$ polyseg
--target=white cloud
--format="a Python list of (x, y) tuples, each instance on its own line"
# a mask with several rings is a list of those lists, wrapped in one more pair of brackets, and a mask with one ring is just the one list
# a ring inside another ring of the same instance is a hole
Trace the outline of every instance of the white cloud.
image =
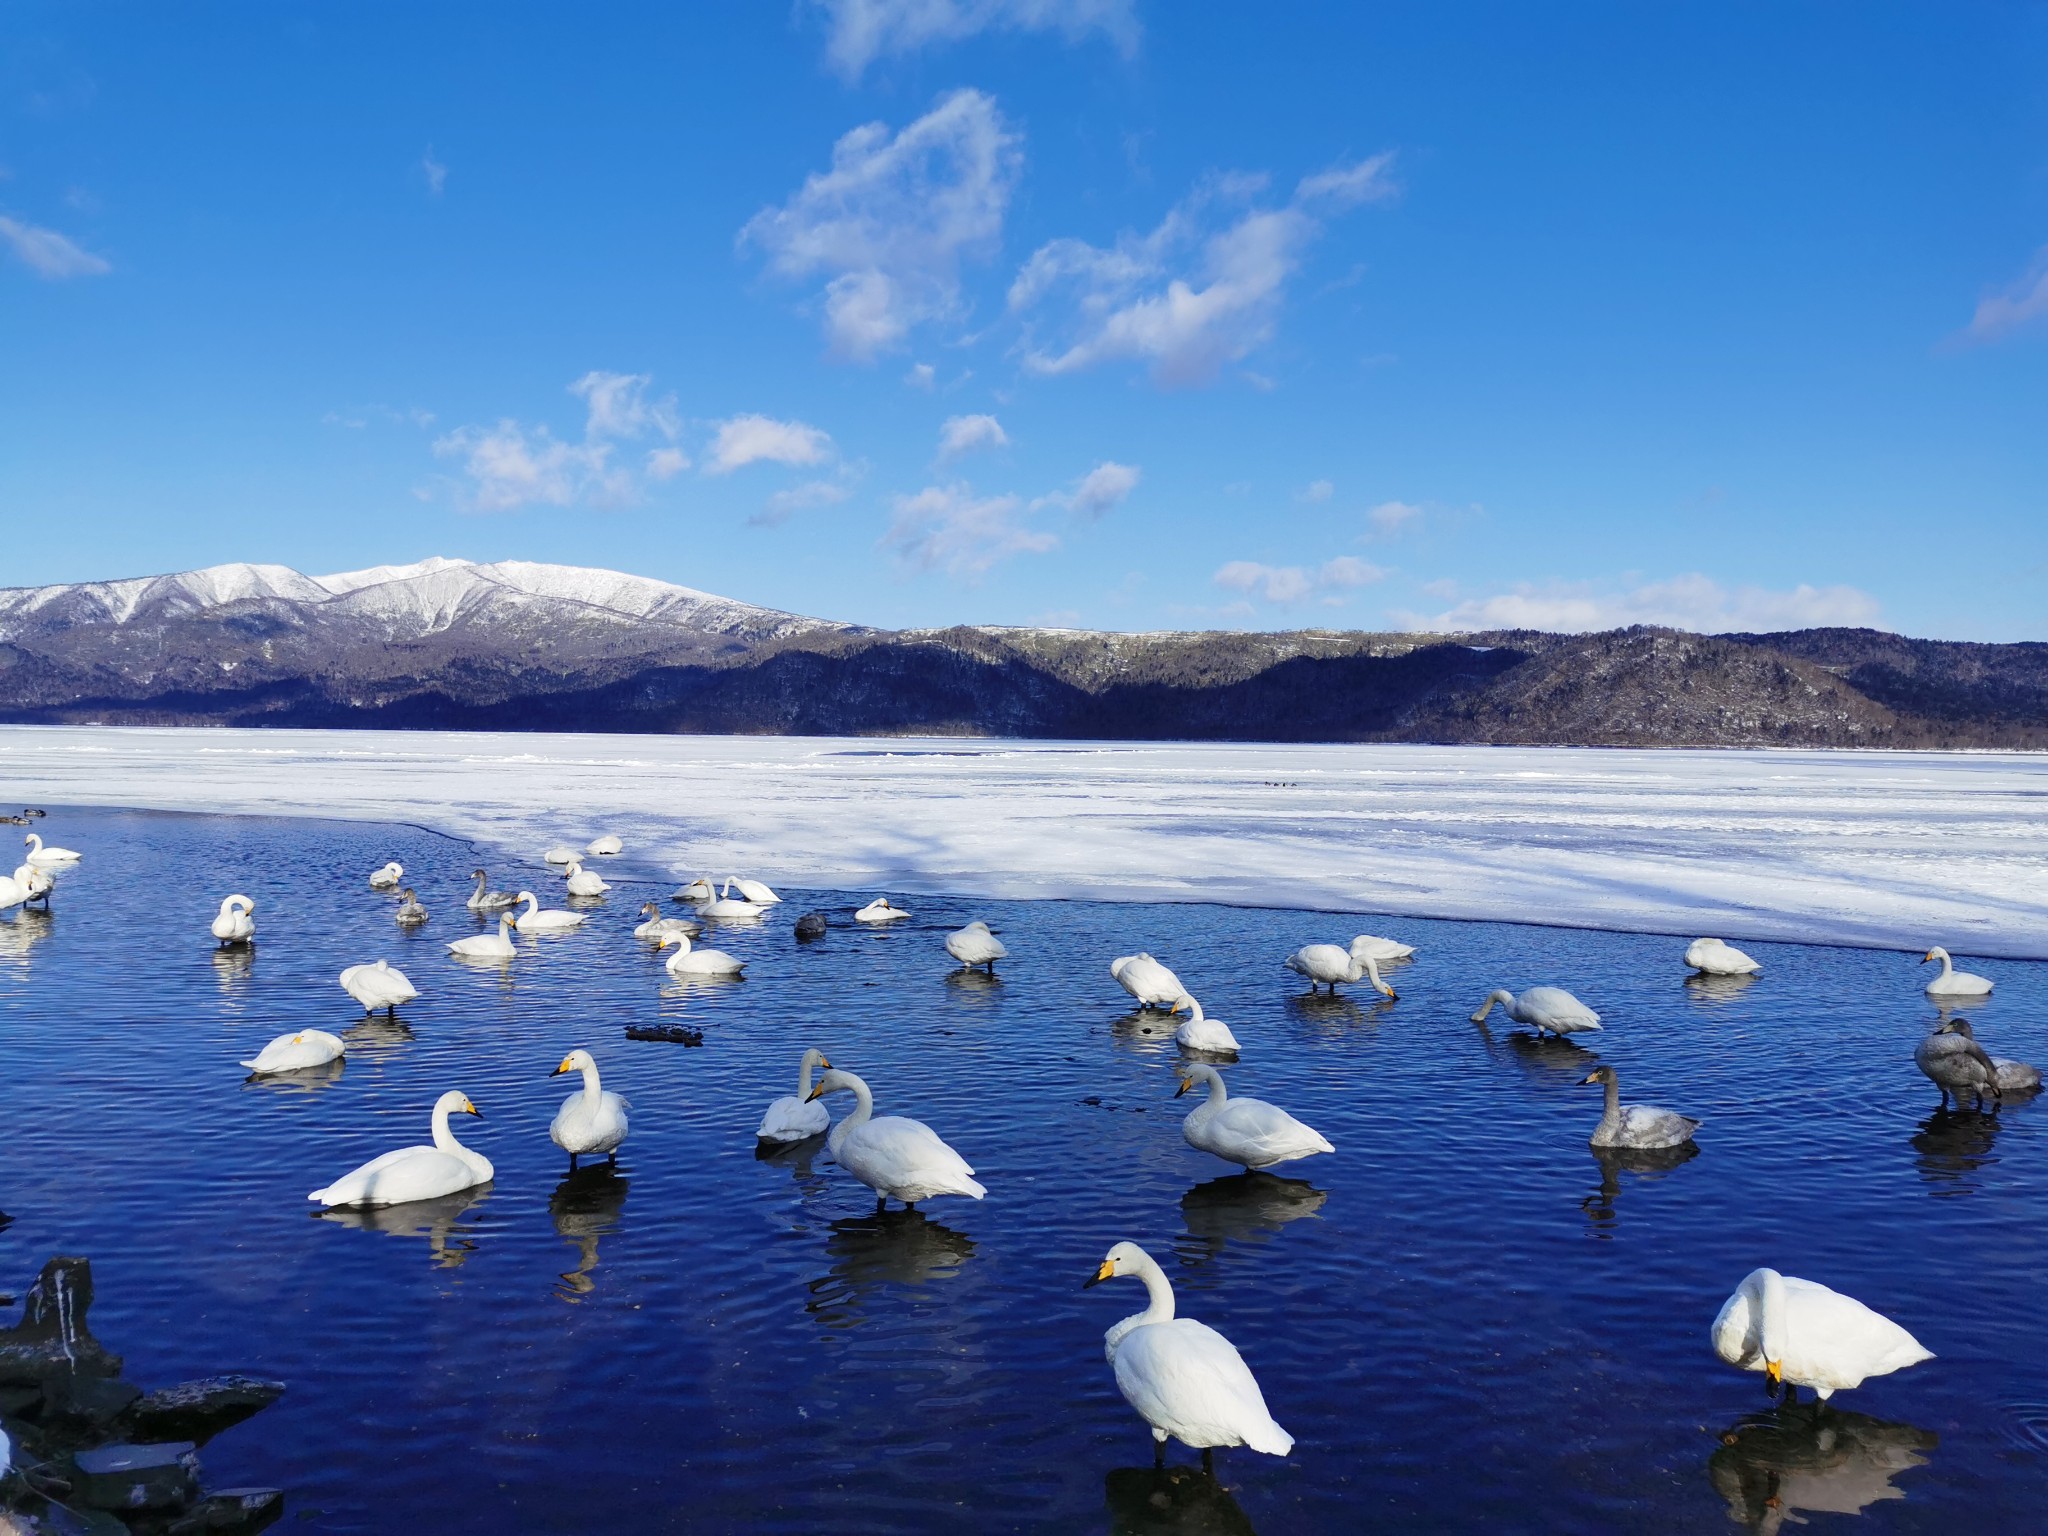
[(770, 495), (762, 510), (749, 518), (749, 522), (757, 526), (776, 526), (787, 521), (795, 512), (840, 503), (850, 495), (850, 490), (840, 483), (826, 480), (814, 480)]
[(1965, 334), (1968, 339), (1983, 342), (1998, 340), (2024, 327), (2048, 318), (2048, 248), (2044, 248), (2036, 257), (2026, 273), (2007, 288), (1980, 301)]
[(4, 240), (18, 258), (41, 278), (59, 280), (82, 276), (104, 275), (113, 269), (107, 260), (85, 250), (58, 231), (23, 223), (10, 217), (0, 216), (0, 240)]
[(648, 479), (658, 482), (665, 482), (690, 467), (690, 460), (682, 450), (674, 447), (664, 447), (649, 451), (646, 460), (645, 473)]
[(436, 159), (430, 145), (422, 156), (420, 167), (431, 195), (438, 197), (443, 194), (448, 173), (448, 167)]
[(789, 465), (812, 465), (827, 461), (833, 453), (831, 437), (821, 430), (796, 420), (778, 420), (757, 414), (746, 414), (719, 421), (705, 472), (723, 475), (755, 462), (771, 462)]
[(1019, 519), (1023, 504), (1014, 494), (978, 499), (966, 483), (956, 483), (895, 498), (893, 522), (883, 541), (912, 566), (922, 569), (943, 569), (958, 580), (977, 581), (994, 565), (1020, 553), (1044, 553), (1058, 546), (1054, 535), (1030, 528)]
[(1011, 441), (995, 416), (986, 414), (952, 416), (943, 423), (940, 432), (939, 457), (945, 459), (976, 450), (1008, 447)]
[(1064, 374), (1117, 359), (1145, 362), (1162, 386), (1207, 382), (1227, 363), (1240, 361), (1272, 335), (1288, 281), (1323, 226), (1319, 215), (1392, 195), (1391, 152), (1303, 179), (1290, 202), (1279, 208), (1256, 206), (1265, 179), (1245, 176), (1211, 178), (1147, 234), (1124, 233), (1106, 250), (1071, 237), (1050, 242), (1031, 255), (1010, 288), (1009, 307), (1028, 322), (1058, 301), (1052, 327), (1064, 340), (1042, 347), (1028, 327), (1022, 355), (1027, 370), (1046, 375)]
[(1819, 588), (1804, 583), (1788, 591), (1746, 586), (1729, 589), (1703, 574), (1691, 573), (1622, 589), (1585, 583), (1521, 584), (1507, 592), (1468, 600), (1438, 615), (1401, 614), (1395, 617), (1408, 628), (1449, 631), (1519, 628), (1568, 632), (1588, 632), (1642, 624), (1706, 633), (1779, 630), (1823, 626), (1862, 626), (1874, 623), (1881, 613), (1877, 600), (1859, 589), (1841, 585)]
[(1098, 520), (1123, 502), (1140, 483), (1141, 471), (1138, 467), (1105, 460), (1081, 478), (1070, 491), (1052, 493), (1035, 501), (1032, 506), (1056, 505), (1068, 509), (1077, 516), (1090, 521)]
[(834, 68), (848, 80), (856, 80), (877, 57), (911, 52), (930, 44), (958, 41), (988, 30), (1060, 33), (1070, 43), (1100, 31), (1127, 56), (1135, 49), (1139, 30), (1132, 0), (816, 0), (828, 17), (827, 57)]
[(1385, 570), (1351, 556), (1339, 556), (1312, 571), (1302, 566), (1276, 566), (1250, 561), (1232, 561), (1219, 568), (1212, 579), (1217, 586), (1254, 596), (1274, 605), (1292, 606), (1316, 597), (1333, 605), (1344, 600), (1339, 594), (1384, 579)]
[(739, 240), (762, 249), (776, 275), (795, 280), (824, 276), (825, 332), (836, 354), (864, 362), (901, 345), (914, 325), (960, 313), (959, 270), (963, 262), (995, 255), (1006, 207), (1022, 163), (1020, 140), (1006, 125), (993, 98), (972, 89), (953, 92), (895, 136), (879, 121), (856, 128), (837, 140), (830, 170), (813, 174), (783, 206), (760, 211), (741, 231)]
[(1395, 534), (1422, 514), (1421, 506), (1394, 500), (1377, 504), (1366, 513), (1366, 520), (1373, 533), (1390, 536)]
[(1334, 493), (1333, 482), (1327, 479), (1318, 479), (1307, 485), (1298, 495), (1299, 500), (1310, 503), (1318, 503), (1328, 501)]
[(530, 430), (507, 418), (491, 428), (464, 427), (443, 436), (432, 445), (437, 457), (459, 458), (470, 483), (461, 500), (477, 511), (503, 511), (530, 504), (568, 506), (587, 498), (607, 503), (630, 499), (630, 479), (610, 466), (611, 445), (602, 442), (570, 443), (554, 438), (544, 425)]
[(908, 386), (929, 392), (933, 389), (935, 382), (935, 369), (932, 364), (919, 362), (913, 365), (905, 374), (903, 382)]
[(681, 423), (673, 395), (650, 401), (645, 393), (652, 382), (650, 375), (624, 374), (593, 370), (568, 385), (569, 392), (585, 400), (587, 407), (586, 436), (590, 438), (636, 438), (653, 431), (672, 442), (680, 435)]

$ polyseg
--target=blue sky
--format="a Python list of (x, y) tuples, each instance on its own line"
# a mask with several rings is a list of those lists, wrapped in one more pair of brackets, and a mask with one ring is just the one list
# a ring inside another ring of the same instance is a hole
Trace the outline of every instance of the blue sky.
[(608, 565), (779, 607), (885, 625), (1042, 622), (1125, 628), (1671, 623), (1713, 630), (1849, 621), (1957, 638), (2048, 639), (2048, 9), (2038, 5), (1169, 6), (1148, 0), (802, 0), (785, 6), (11, 5), (0, 17), (0, 584), (102, 578), (250, 559), (322, 572), (445, 554)]

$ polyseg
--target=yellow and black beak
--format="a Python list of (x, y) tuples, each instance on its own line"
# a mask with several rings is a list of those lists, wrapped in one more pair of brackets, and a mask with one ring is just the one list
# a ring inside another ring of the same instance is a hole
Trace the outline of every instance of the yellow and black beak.
[(573, 1068), (572, 1063), (569, 1059), (565, 1058), (550, 1076), (558, 1076), (570, 1072)]
[(824, 1086), (821, 1084), (814, 1087), (806, 1097), (806, 1103), (814, 1101), (821, 1097), (825, 1091)]
[(1598, 1079), (1597, 1071), (1580, 1080), (1582, 1085), (1595, 1083)]
[(1084, 1283), (1083, 1289), (1092, 1287), (1114, 1277), (1114, 1271), (1112, 1263), (1108, 1260), (1104, 1260), (1093, 1277)]
[(1782, 1362), (1775, 1360), (1766, 1360), (1766, 1367), (1767, 1380), (1774, 1389), (1782, 1382)]
[(464, 1108), (465, 1112), (480, 1119), (482, 1118), (481, 1111), (475, 1106), (473, 1102), (466, 1102)]
[(1175, 1095), (1176, 1098), (1184, 1095), (1192, 1089), (1194, 1085), (1192, 1079), (1183, 1079), (1180, 1083)]

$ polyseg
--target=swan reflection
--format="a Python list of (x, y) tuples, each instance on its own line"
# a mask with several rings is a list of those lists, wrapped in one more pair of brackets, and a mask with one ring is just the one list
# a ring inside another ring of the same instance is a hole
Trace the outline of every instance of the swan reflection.
[(1255, 1536), (1253, 1524), (1229, 1491), (1208, 1473), (1188, 1464), (1168, 1467), (1135, 1467), (1112, 1470), (1105, 1477), (1105, 1501), (1110, 1514), (1109, 1536)]
[(1615, 1202), (1622, 1188), (1622, 1174), (1627, 1173), (1640, 1183), (1659, 1179), (1699, 1154), (1700, 1148), (1693, 1141), (1678, 1146), (1662, 1148), (1631, 1148), (1593, 1147), (1588, 1149), (1600, 1167), (1600, 1187), (1581, 1201), (1581, 1207), (1593, 1223), (1594, 1236), (1610, 1238), (1616, 1221)]
[(32, 949), (52, 932), (54, 917), (47, 911), (19, 907), (11, 915), (0, 919), (0, 959), (27, 961)]
[(1601, 1060), (1596, 1053), (1567, 1038), (1542, 1035), (1517, 1030), (1506, 1035), (1503, 1043), (1509, 1056), (1533, 1075), (1544, 1076), (1574, 1074), (1583, 1077)]
[(316, 1092), (339, 1081), (346, 1070), (346, 1057), (290, 1072), (265, 1073), (248, 1077), (244, 1083), (245, 1090), (266, 1092), (306, 1094)]
[(1289, 993), (1284, 1006), (1295, 1021), (1323, 1028), (1347, 1028), (1378, 1022), (1396, 1006), (1376, 993), (1370, 993), (1371, 1003), (1363, 1004), (1348, 994), (1311, 994)]
[(415, 1037), (409, 1025), (394, 1017), (376, 1016), (365, 1019), (340, 1033), (350, 1053), (372, 1057), (411, 1043)]
[(1172, 1043), (1178, 1027), (1178, 1019), (1171, 1015), (1151, 1010), (1137, 1009), (1112, 1019), (1109, 1026), (1111, 1036), (1120, 1043), (1131, 1046), (1159, 1048)]
[(1181, 1211), (1194, 1252), (1182, 1256), (1197, 1263), (1218, 1257), (1230, 1243), (1266, 1239), (1291, 1222), (1318, 1214), (1328, 1195), (1305, 1179), (1281, 1177), (1266, 1171), (1249, 1171), (1236, 1175), (1219, 1177), (1190, 1189), (1182, 1196)]
[(829, 1274), (809, 1283), (810, 1297), (805, 1308), (822, 1322), (843, 1322), (857, 1316), (862, 1296), (888, 1286), (921, 1286), (953, 1274), (973, 1256), (976, 1246), (970, 1237), (945, 1226), (915, 1208), (877, 1211), (867, 1215), (833, 1221), (825, 1249), (833, 1261)]
[(1980, 1172), (1997, 1160), (1994, 1146), (2002, 1124), (1999, 1113), (1973, 1109), (1952, 1109), (1939, 1108), (1923, 1120), (1911, 1140), (1918, 1172), (1936, 1198), (1967, 1195), (1980, 1188)]
[(961, 967), (945, 974), (946, 985), (958, 994), (979, 1004), (992, 1005), (999, 1002), (1004, 985), (1003, 977), (975, 968)]
[(829, 1181), (813, 1167), (815, 1160), (826, 1153), (826, 1134), (821, 1134), (792, 1143), (756, 1142), (756, 1161), (788, 1168), (793, 1180), (806, 1195), (817, 1194), (827, 1188)]
[(440, 1269), (461, 1266), (475, 1250), (474, 1227), (460, 1224), (459, 1219), (491, 1190), (490, 1183), (433, 1199), (382, 1207), (331, 1208), (314, 1213), (317, 1219), (353, 1229), (401, 1237), (423, 1237), (428, 1240), (433, 1264)]
[(253, 942), (216, 947), (210, 955), (217, 982), (224, 993), (231, 992), (247, 982), (252, 974), (257, 949)]
[(1691, 973), (1683, 980), (1687, 1001), (1703, 1008), (1712, 1008), (1725, 1005), (1742, 997), (1759, 980), (1755, 973), (1735, 975), (1711, 975), (1704, 973)]
[(1818, 1403), (1800, 1403), (1745, 1417), (1720, 1436), (1721, 1444), (1708, 1460), (1708, 1476), (1735, 1523), (1768, 1536), (1787, 1524), (1805, 1524), (1800, 1512), (1857, 1514), (1873, 1503), (1907, 1496), (1890, 1481), (1899, 1473), (1922, 1466), (1940, 1441), (1934, 1432)]
[(579, 1251), (577, 1267), (560, 1275), (556, 1295), (574, 1304), (595, 1289), (591, 1277), (599, 1262), (598, 1238), (618, 1229), (630, 1181), (611, 1166), (594, 1166), (571, 1173), (560, 1182), (549, 1199), (549, 1212), (559, 1236)]

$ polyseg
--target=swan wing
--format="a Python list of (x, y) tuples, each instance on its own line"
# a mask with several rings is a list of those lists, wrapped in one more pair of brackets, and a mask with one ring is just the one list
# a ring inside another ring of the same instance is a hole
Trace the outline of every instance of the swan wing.
[(550, 1126), (551, 1139), (566, 1151), (580, 1155), (612, 1152), (623, 1142), (628, 1132), (628, 1117), (623, 1099), (616, 1092), (602, 1091), (595, 1106), (590, 1106), (581, 1090), (568, 1095)]
[(1195, 1448), (1244, 1445), (1268, 1454), (1287, 1455), (1294, 1439), (1273, 1420), (1254, 1377), (1233, 1345), (1213, 1329), (1191, 1318), (1133, 1327), (1114, 1347), (1114, 1371), (1120, 1392), (1146, 1422)]
[(959, 1194), (981, 1199), (986, 1188), (974, 1179), (972, 1166), (925, 1124), (908, 1118), (891, 1116), (873, 1119), (842, 1138), (836, 1154), (839, 1161), (869, 1186), (881, 1191), (900, 1192), (899, 1198), (922, 1199), (934, 1194)]
[(471, 1164), (431, 1146), (417, 1146), (394, 1151), (368, 1162), (322, 1190), (312, 1192), (307, 1198), (329, 1207), (359, 1205), (393, 1205), (450, 1194), (485, 1181)]
[(1678, 1146), (1691, 1139), (1701, 1122), (1658, 1107), (1634, 1105), (1622, 1107), (1621, 1138), (1626, 1145), (1639, 1148), (1656, 1148)]
[(821, 1101), (805, 1102), (794, 1095), (787, 1095), (773, 1101), (766, 1110), (756, 1132), (758, 1139), (779, 1142), (790, 1142), (803, 1140), (827, 1131), (830, 1125), (829, 1112)]
[(1297, 950), (1287, 963), (1291, 969), (1322, 982), (1348, 979), (1351, 967), (1351, 956), (1347, 950), (1332, 944), (1312, 944)]
[(1230, 1157), (1257, 1166), (1336, 1150), (1321, 1134), (1278, 1107), (1258, 1099), (1236, 1098), (1230, 1100), (1201, 1127), (1209, 1151), (1227, 1145)]
[(1824, 1392), (1855, 1387), (1868, 1377), (1889, 1373), (1933, 1357), (1906, 1329), (1861, 1302), (1818, 1283), (1785, 1277), (1787, 1340), (1784, 1367), (1786, 1377)]

